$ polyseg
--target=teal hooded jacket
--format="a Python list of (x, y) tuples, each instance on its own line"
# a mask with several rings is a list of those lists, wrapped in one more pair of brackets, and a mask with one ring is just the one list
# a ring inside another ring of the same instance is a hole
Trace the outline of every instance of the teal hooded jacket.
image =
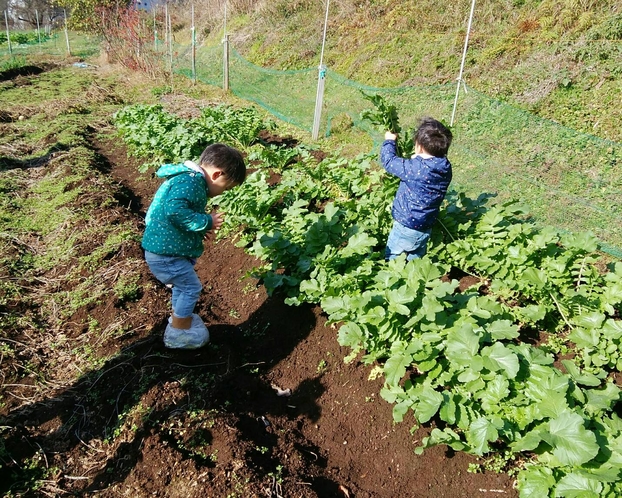
[(205, 233), (212, 228), (212, 217), (205, 212), (208, 198), (208, 188), (207, 183), (199, 167), (188, 160), (185, 164), (165, 164), (156, 172), (157, 176), (166, 179), (157, 191), (146, 215), (146, 225), (142, 241), (142, 248), (153, 253), (161, 255), (197, 258), (204, 252), (203, 241)]

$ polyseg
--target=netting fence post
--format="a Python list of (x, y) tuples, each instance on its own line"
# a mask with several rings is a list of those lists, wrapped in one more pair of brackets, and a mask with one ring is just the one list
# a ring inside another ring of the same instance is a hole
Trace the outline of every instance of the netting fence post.
[(10, 38), (10, 34), (8, 20), (7, 12), (8, 11), (4, 10), (5, 23), (7, 36), (7, 41), (8, 45), (9, 55), (12, 55), (12, 47)]
[(195, 19), (194, 2), (191, 7), (191, 38), (192, 38), (191, 42), (192, 44), (191, 57), (192, 75), (193, 83), (196, 83), (196, 42), (195, 23)]
[(326, 7), (324, 26), (321, 52), (318, 76), (318, 83), (317, 87), (312, 136), (312, 140), (317, 140), (319, 135), (319, 131), (323, 101), (325, 83), (325, 79), (327, 68), (323, 63), (323, 58), (325, 46), (330, 0), (327, 0)]
[(227, 33), (227, 1), (225, 0), (224, 7), (224, 16), (223, 41), (222, 39), (223, 47), (223, 90), (228, 93), (229, 89), (229, 36)]
[(154, 52), (157, 52), (158, 48), (157, 47), (157, 33), (156, 16), (157, 6), (153, 6), (153, 22), (154, 42)]
[[(461, 65), (457, 82), (456, 92), (454, 102), (450, 124), (450, 126), (453, 126), (457, 104), (460, 89), (460, 85), (463, 81), (462, 77), (464, 68), (468, 44), (469, 38), (476, 0), (472, 0), (470, 14), (466, 34), (462, 57)], [(466, 91), (466, 85), (465, 87), (465, 93)]]
[(37, 30), (38, 40), (39, 49), (41, 52), (41, 41), (40, 26), (38, 14), (38, 9), (35, 9), (36, 17)]
[(173, 88), (174, 77), (173, 76), (173, 60), (172, 37), (172, 25), (171, 16), (168, 7), (168, 2), (165, 5), (165, 10), (167, 37), (168, 35), (167, 42), (168, 51), (170, 74), (171, 84), (171, 88)]
[(227, 92), (229, 89), (229, 35), (225, 35), (223, 42), (223, 90)]
[(313, 127), (312, 134), (312, 139), (317, 140), (319, 136), (319, 131), (323, 101), (324, 92), (325, 84), (325, 79), (327, 67), (324, 64), (319, 66), (318, 80), (314, 117)]
[(68, 56), (71, 56), (71, 52), (69, 39), (68, 32), (67, 20), (66, 9), (62, 9), (64, 10), (64, 29), (66, 42), (67, 48), (67, 52)]

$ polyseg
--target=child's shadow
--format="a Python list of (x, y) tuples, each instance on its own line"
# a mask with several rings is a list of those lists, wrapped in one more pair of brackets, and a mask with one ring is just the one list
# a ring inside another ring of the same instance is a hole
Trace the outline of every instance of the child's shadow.
[[(288, 307), (279, 299), (269, 298), (242, 325), (210, 325), (211, 340), (209, 346), (193, 351), (170, 350), (163, 347), (162, 336), (165, 320), (149, 336), (132, 343), (98, 369), (83, 376), (73, 385), (52, 398), (25, 406), (11, 412), (0, 424), (8, 429), (4, 442), (4, 462), (0, 470), (0, 492), (24, 492), (12, 488), (12, 483), (27, 481), (29, 469), (25, 463), (36, 456), (45, 459), (47, 467), (57, 466), (63, 468), (68, 455), (76, 459), (80, 453), (90, 461), (82, 476), (62, 476), (57, 484), (64, 492), (79, 493), (94, 492), (124, 481), (142, 457), (144, 439), (155, 433), (166, 443), (176, 448), (184, 458), (193, 458), (199, 465), (214, 466), (208, 459), (198, 459), (181, 444), (174, 446), (175, 438), (164, 436), (161, 426), (173, 419), (180, 420), (197, 408), (213, 409), (237, 422), (238, 439), (250, 441), (258, 447), (273, 447), (277, 437), (265, 428), (271, 416), (291, 415), (288, 399), (277, 397), (273, 387), (255, 371), (255, 365), (264, 370), (284, 359), (311, 331), (317, 321), (309, 306)], [(316, 420), (321, 412), (316, 402), (324, 389), (319, 376), (304, 381), (292, 391), (299, 407), (296, 413)], [(266, 461), (261, 454), (249, 456), (256, 469), (279, 463)], [(249, 334), (248, 330), (256, 330), (267, 317), (271, 317), (260, 335)], [(208, 443), (212, 436), (207, 428), (200, 436)], [(51, 429), (44, 435), (39, 435), (47, 425)], [(109, 445), (116, 445), (112, 453)]]

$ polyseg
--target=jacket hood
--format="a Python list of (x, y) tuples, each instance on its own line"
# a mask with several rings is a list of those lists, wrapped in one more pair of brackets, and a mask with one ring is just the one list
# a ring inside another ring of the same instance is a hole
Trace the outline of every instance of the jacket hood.
[(186, 173), (190, 171), (198, 172), (203, 175), (202, 171), (196, 164), (191, 161), (187, 161), (182, 164), (166, 164), (162, 166), (157, 170), (156, 175), (161, 178), (170, 178), (178, 175), (182, 173)]

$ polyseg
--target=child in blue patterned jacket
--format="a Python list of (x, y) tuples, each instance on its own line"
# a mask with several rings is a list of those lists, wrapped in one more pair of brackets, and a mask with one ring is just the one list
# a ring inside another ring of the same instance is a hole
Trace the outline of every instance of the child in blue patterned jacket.
[(417, 129), (414, 133), (415, 154), (409, 159), (398, 157), (396, 145), (397, 135), (389, 131), (385, 132), (385, 140), (381, 147), (380, 160), (386, 171), (401, 179), (392, 207), (394, 223), (388, 238), (385, 253), (385, 259), (390, 260), (405, 252), (407, 260), (421, 257), (426, 253), (432, 227), (438, 216), (440, 207), (452, 178), (452, 167), (446, 156), (452, 140), (452, 132), (440, 122), (430, 117), (426, 117), (421, 120)]
[(205, 149), (200, 157), (198, 165), (190, 161), (180, 164), (165, 164), (157, 171), (156, 176), (167, 179), (158, 189), (146, 215), (146, 225), (142, 241), (146, 261), (151, 271), (158, 280), (172, 288), (172, 313), (164, 334), (164, 345), (169, 348), (192, 349), (203, 346), (209, 339), (209, 332), (200, 317), (193, 312), (202, 290), (202, 285), (194, 268), (197, 259), (204, 251), (203, 239), (210, 230), (218, 230), (224, 221), (221, 212), (206, 213), (207, 200), (243, 183), (246, 176), (246, 168), (242, 154), (236, 149), (223, 144), (212, 144)]

